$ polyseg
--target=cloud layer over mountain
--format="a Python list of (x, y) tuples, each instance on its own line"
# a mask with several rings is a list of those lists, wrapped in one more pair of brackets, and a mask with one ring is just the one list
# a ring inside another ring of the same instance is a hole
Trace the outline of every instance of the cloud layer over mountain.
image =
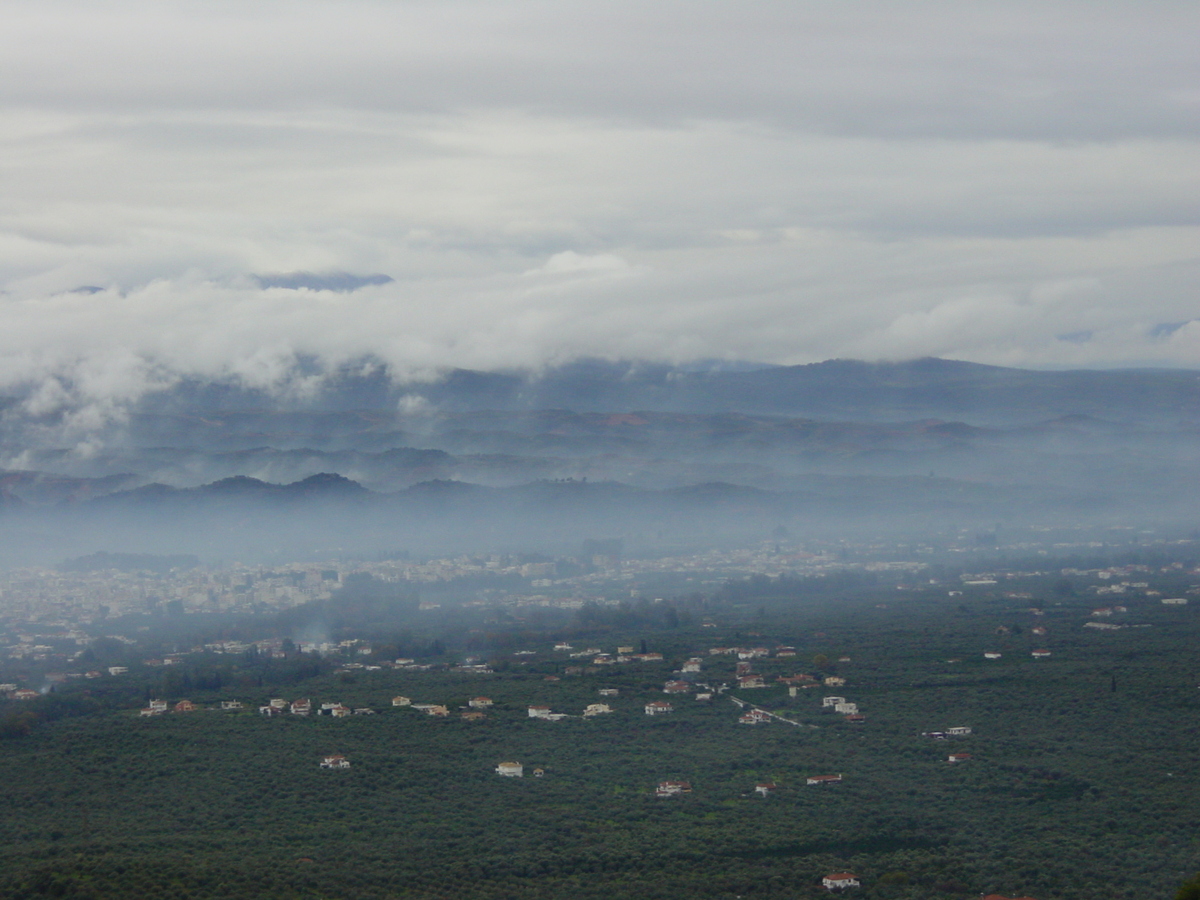
[[(1197, 6), (1177, 3), (646, 4), (642, 3), (234, 3), (11, 3), (0, 42), (0, 145), (5, 187), (0, 203), (0, 386), (33, 385), (30, 411), (76, 406), (95, 416), (183, 373), (301, 392), (314, 373), (362, 357), (380, 358), (402, 377), (448, 367), (536, 366), (582, 356), (684, 360), (718, 358), (793, 363), (836, 357), (895, 359), (932, 355), (1022, 366), (1200, 365), (1196, 289), (1200, 279)], [(317, 280), (284, 283), (260, 273), (291, 273)]]

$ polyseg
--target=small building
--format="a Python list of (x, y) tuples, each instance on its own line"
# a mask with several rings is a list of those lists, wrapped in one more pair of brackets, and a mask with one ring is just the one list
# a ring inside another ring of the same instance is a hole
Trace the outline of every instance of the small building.
[(1043, 658), (1047, 658), (1051, 656), (1051, 651), (1043, 649), (1033, 650), (1031, 653), (1031, 657), (1040, 659)]
[(523, 777), (523, 765), (518, 762), (502, 762), (495, 769), (496, 774), (506, 777)]
[(673, 712), (673, 706), (669, 703), (665, 701), (653, 701), (645, 705), (644, 709), (645, 715), (652, 716), (666, 714)]
[(661, 797), (672, 797), (691, 792), (692, 789), (690, 783), (685, 781), (663, 781), (658, 783), (656, 791), (656, 796)]
[(952, 736), (961, 736), (970, 735), (973, 729), (969, 726), (956, 726), (948, 729), (947, 733)]
[(320, 768), (333, 769), (349, 769), (350, 763), (346, 757), (342, 755), (332, 755), (321, 758)]
[(822, 699), (822, 708), (835, 707), (839, 704), (846, 702), (846, 698), (838, 696), (827, 696)]
[(956, 753), (948, 755), (948, 762), (953, 763), (968, 761), (973, 757), (968, 753)]
[(828, 676), (823, 679), (823, 684), (826, 686), (840, 687), (846, 685), (846, 679), (839, 676)]
[(739, 723), (751, 725), (766, 724), (770, 722), (771, 716), (762, 710), (758, 709), (752, 709), (738, 717)]
[(108, 673), (112, 676), (116, 676), (128, 673), (128, 667), (120, 666), (108, 667)]
[(1000, 652), (992, 651), (988, 651), (983, 654), (985, 659), (998, 659), (1002, 658), (1002, 654)]
[(188, 700), (180, 700), (173, 708), (174, 712), (188, 712), (195, 711), (197, 708), (195, 704)]
[(392, 707), (406, 707), (411, 706), (412, 702), (410, 698), (403, 696), (396, 696), (392, 698)]
[(852, 702), (845, 701), (834, 706), (835, 713), (846, 715), (858, 714), (858, 709), (857, 704)]
[(738, 677), (738, 685), (739, 689), (758, 689), (767, 687), (761, 674), (749, 674)]
[(270, 705), (259, 706), (259, 714), (264, 715), (269, 717), (282, 715), (283, 710), (278, 707)]
[(828, 775), (810, 776), (806, 778), (806, 785), (823, 785), (839, 783), (843, 780), (841, 773), (836, 775)]
[(587, 706), (583, 712), (583, 717), (589, 717), (606, 714), (611, 714), (613, 711), (608, 704), (596, 703)]
[(220, 708), (223, 710), (239, 710), (243, 708), (242, 702), (237, 700), (229, 700), (225, 701), (221, 701)]
[(480, 711), (474, 710), (461, 712), (461, 719), (465, 721), (478, 721), (486, 718), (486, 714)]
[(669, 694), (675, 694), (688, 693), (691, 689), (691, 685), (688, 681), (674, 680), (665, 683), (663, 692)]
[(1188, 598), (1164, 598), (1160, 601), (1163, 605), (1180, 606), (1188, 605)]
[(151, 710), (158, 710), (165, 711), (168, 707), (168, 703), (166, 700), (158, 699), (151, 699), (148, 704), (148, 708)]
[(308, 716), (311, 712), (312, 706), (310, 699), (299, 699), (290, 703), (290, 712), (294, 715)]
[(286, 709), (289, 705), (287, 700), (280, 698), (274, 698), (270, 700), (268, 705), (274, 708), (281, 710)]
[(426, 707), (425, 711), (427, 715), (435, 717), (447, 717), (451, 714), (449, 710), (446, 706), (438, 704), (433, 704)]
[(865, 722), (866, 716), (860, 713), (855, 713), (846, 716), (845, 721), (853, 724), (857, 724)]
[(534, 705), (528, 707), (528, 717), (546, 719), (550, 718), (552, 714), (552, 707), (543, 705)]
[(760, 783), (755, 786), (754, 792), (764, 797), (768, 796), (772, 791), (776, 790), (777, 786), (775, 783)]
[(712, 697), (713, 696), (711, 692), (702, 692), (695, 695), (695, 700), (700, 702), (711, 701)]
[(860, 887), (860, 882), (855, 874), (846, 872), (840, 873), (833, 873), (822, 878), (822, 886), (829, 890), (842, 890), (848, 888)]
[(468, 706), (474, 709), (486, 709), (493, 706), (493, 702), (490, 698), (484, 697), (476, 697), (468, 701)]
[(702, 660), (698, 658), (691, 658), (681, 666), (681, 671), (684, 673), (699, 673), (702, 669)]
[(615, 688), (602, 688), (598, 690), (598, 696), (609, 697), (619, 696), (619, 690)]
[(534, 769), (532, 774), (535, 778), (539, 778), (544, 777), (545, 773), (544, 769), (539, 767)]
[(339, 703), (329, 709), (329, 714), (335, 718), (343, 718), (348, 717), (352, 714), (352, 709)]
[(376, 715), (375, 709), (371, 708), (355, 708), (352, 713), (357, 716), (369, 716)]

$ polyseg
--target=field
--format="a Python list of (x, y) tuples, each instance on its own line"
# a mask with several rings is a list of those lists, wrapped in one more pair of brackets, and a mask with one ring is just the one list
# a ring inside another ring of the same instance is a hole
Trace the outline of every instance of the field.
[[(322, 672), (285, 689), (259, 686), (250, 663), (231, 666), (220, 690), (191, 690), (188, 698), (205, 708), (236, 697), (247, 707), (141, 717), (130, 707), (58, 720), (1, 743), (8, 772), (0, 799), (0, 869), (4, 896), (227, 898), (795, 898), (828, 896), (819, 881), (830, 872), (855, 872), (861, 898), (973, 898), (990, 891), (1053, 900), (1169, 898), (1200, 866), (1194, 811), (1200, 807), (1196, 625), (1193, 609), (1169, 610), (1148, 602), (1127, 613), (1120, 631), (1084, 629), (1082, 607), (1049, 607), (1044, 618), (1002, 601), (964, 605), (918, 598), (883, 608), (859, 602), (840, 612), (774, 617), (753, 633), (700, 628), (576, 639), (576, 648), (646, 641), (665, 661), (587, 667), (584, 674), (565, 674), (577, 661), (543, 643), (535, 656), (498, 658), (492, 675), (360, 669)], [(709, 656), (712, 647), (795, 646), (798, 656), (752, 660), (767, 689), (729, 689), (707, 702), (662, 693), (663, 684), (687, 657), (703, 658), (699, 683), (736, 685), (733, 655)], [(373, 716), (260, 716), (256, 708), (273, 696), (375, 708)], [(788, 690), (776, 676), (812, 673), (845, 677), (846, 686)], [(799, 723), (740, 724), (735, 697)], [(830, 693), (855, 701), (867, 719), (855, 724), (821, 706)], [(445, 719), (390, 705), (397, 694), (450, 708)], [(460, 718), (469, 698), (484, 695), (495, 703), (480, 722)], [(662, 780), (687, 780), (691, 793), (658, 799), (654, 788)], [(525, 778), (500, 778), (493, 770), (503, 760), (523, 763)], [(559, 722), (530, 719), (531, 703), (571, 715)], [(972, 734), (939, 741), (923, 733), (970, 725)], [(337, 772), (318, 767), (329, 754), (344, 754), (352, 767)], [(666, 698), (676, 710), (649, 718), (643, 704)], [(582, 719), (584, 706), (609, 701), (615, 712)], [(810, 787), (807, 776), (841, 773), (842, 783)], [(778, 787), (765, 798), (753, 789), (768, 781)], [(1054, 655), (1034, 660), (1030, 650), (1043, 647)], [(147, 699), (161, 686), (145, 677)]]

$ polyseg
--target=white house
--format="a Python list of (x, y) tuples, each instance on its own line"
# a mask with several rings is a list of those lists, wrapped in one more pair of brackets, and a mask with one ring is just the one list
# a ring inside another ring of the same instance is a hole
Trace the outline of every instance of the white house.
[(346, 757), (342, 755), (325, 756), (320, 763), (320, 768), (335, 769), (346, 769), (350, 767), (350, 764)]
[(164, 711), (167, 709), (168, 705), (167, 701), (160, 699), (151, 699), (147, 707), (151, 710), (160, 710)]
[(983, 654), (985, 659), (998, 659), (1002, 658), (1002, 653), (993, 651), (988, 651)]
[(598, 690), (598, 695), (606, 697), (619, 696), (619, 690), (615, 688), (602, 688)]
[(849, 715), (858, 714), (858, 709), (857, 704), (852, 702), (845, 701), (837, 704), (834, 707), (835, 712), (840, 714)]
[(468, 705), (472, 708), (477, 709), (485, 709), (493, 706), (493, 702), (491, 699), (484, 697), (477, 697), (468, 701)]
[(830, 775), (810, 776), (806, 778), (806, 785), (820, 785), (838, 783), (842, 782), (842, 774)]
[(412, 702), (410, 698), (403, 696), (397, 696), (392, 698), (392, 703), (393, 707), (410, 707)]
[(844, 872), (842, 873), (835, 873), (825, 876), (822, 880), (822, 886), (829, 890), (838, 890), (860, 886), (860, 882), (853, 873)]
[(673, 706), (669, 703), (665, 701), (653, 701), (646, 704), (644, 708), (645, 715), (651, 716), (665, 714), (673, 712)]
[(835, 707), (839, 704), (846, 702), (846, 698), (838, 696), (827, 696), (822, 699), (822, 708)]
[(523, 777), (523, 765), (518, 762), (502, 762), (495, 769), (496, 774), (507, 777)]
[(956, 726), (948, 729), (947, 734), (957, 736), (970, 735), (973, 729), (969, 726)]
[(656, 796), (661, 797), (666, 797), (677, 796), (691, 791), (690, 783), (685, 781), (663, 781), (658, 784), (656, 791)]
[(1033, 658), (1047, 658), (1051, 656), (1051, 651), (1042, 649), (1044, 650), (1034, 650), (1031, 654)]
[(1180, 606), (1187, 605), (1189, 599), (1185, 598), (1163, 598), (1160, 602), (1164, 605), (1169, 605)]
[(775, 790), (777, 786), (773, 783), (760, 783), (755, 785), (755, 792), (765, 797)]
[(552, 715), (552, 711), (551, 707), (542, 705), (529, 706), (527, 711), (528, 717), (533, 718), (549, 719)]
[(584, 710), (583, 717), (590, 717), (605, 714), (609, 714), (614, 712), (608, 704), (596, 703), (588, 705)]

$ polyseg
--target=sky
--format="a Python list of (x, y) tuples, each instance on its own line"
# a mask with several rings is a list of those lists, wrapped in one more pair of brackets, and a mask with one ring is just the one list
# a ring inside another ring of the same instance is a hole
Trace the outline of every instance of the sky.
[[(400, 378), (430, 378), (449, 367), (534, 369), (582, 357), (670, 361), (735, 360), (793, 364), (836, 358), (895, 360), (934, 356), (1032, 368), (1155, 366), (1200, 368), (1200, 5), (1190, 2), (667, 2), (355, 2), (10, 2), (0, 15), (0, 390), (24, 388), (33, 413), (81, 402), (120, 405), (185, 376), (232, 379), (278, 391), (303, 389), (297, 358), (330, 368), (376, 358)], [(354, 291), (296, 288), (299, 273), (388, 276)]]

